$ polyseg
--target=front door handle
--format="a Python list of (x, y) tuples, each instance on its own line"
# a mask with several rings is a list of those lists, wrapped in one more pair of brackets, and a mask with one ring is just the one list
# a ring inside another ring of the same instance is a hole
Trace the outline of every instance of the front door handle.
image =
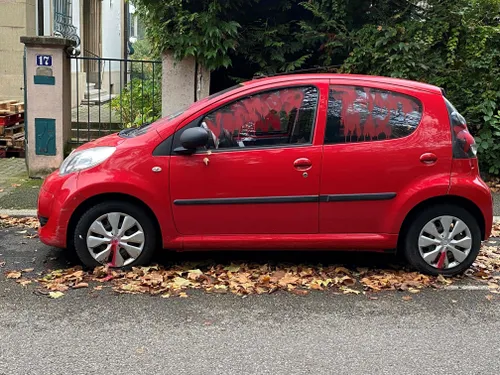
[(305, 158), (300, 158), (294, 161), (294, 167), (299, 171), (307, 171), (311, 169), (312, 167), (312, 163), (309, 159)]
[(422, 163), (427, 164), (432, 164), (436, 163), (437, 159), (438, 159), (436, 155), (432, 153), (425, 153), (421, 155), (420, 160)]

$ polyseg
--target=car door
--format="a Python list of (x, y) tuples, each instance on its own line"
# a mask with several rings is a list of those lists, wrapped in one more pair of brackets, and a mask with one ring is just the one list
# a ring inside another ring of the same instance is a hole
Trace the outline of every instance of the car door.
[(177, 230), (184, 235), (265, 234), (279, 234), (318, 233), (319, 192), (322, 152), (322, 140), (315, 140), (315, 132), (322, 119), (318, 114), (319, 103), (323, 99), (326, 105), (327, 82), (322, 85), (320, 81), (289, 86), (255, 89), (228, 100), (214, 109), (202, 114), (189, 124), (182, 124), (175, 135), (173, 149), (180, 146), (179, 137), (185, 129), (194, 126), (203, 126), (210, 129), (215, 139), (211, 148), (200, 150), (191, 155), (172, 154), (170, 162), (170, 185), (173, 216)]
[[(441, 176), (445, 180), (449, 177), (451, 165), (450, 138), (449, 132), (438, 131), (439, 118), (446, 118), (446, 113), (440, 113), (437, 106), (424, 108), (423, 103), (433, 103), (440, 98), (432, 93), (413, 91), (407, 88), (396, 88), (372, 82), (353, 85), (339, 84), (333, 81), (330, 87), (324, 151), (320, 204), (320, 233), (384, 233), (387, 229), (387, 218), (394, 217), (398, 199), (416, 194), (422, 184), (432, 185), (432, 178)], [(447, 185), (436, 187), (436, 195), (447, 194)], [(421, 159), (429, 155), (433, 160)]]

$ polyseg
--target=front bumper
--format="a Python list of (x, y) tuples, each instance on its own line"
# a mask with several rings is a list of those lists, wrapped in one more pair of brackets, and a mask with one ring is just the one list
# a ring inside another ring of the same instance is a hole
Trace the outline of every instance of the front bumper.
[(58, 172), (53, 172), (44, 182), (40, 190), (38, 201), (37, 213), (41, 225), (38, 230), (39, 237), (44, 244), (60, 248), (66, 248), (67, 244), (67, 236), (68, 226), (72, 214), (80, 202), (78, 194), (76, 194), (78, 174), (72, 174), (65, 176), (59, 176)]

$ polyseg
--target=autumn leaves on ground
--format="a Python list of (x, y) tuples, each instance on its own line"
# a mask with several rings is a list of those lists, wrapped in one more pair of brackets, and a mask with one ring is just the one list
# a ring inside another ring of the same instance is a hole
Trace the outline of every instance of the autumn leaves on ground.
[[(346, 294), (366, 295), (370, 298), (376, 298), (375, 293), (388, 290), (398, 290), (406, 292), (403, 298), (410, 301), (412, 293), (418, 293), (425, 288), (439, 288), (468, 279), (487, 284), (491, 294), (486, 297), (492, 300), (494, 294), (500, 294), (500, 246), (485, 243), (474, 265), (464, 275), (455, 278), (431, 277), (398, 266), (388, 269), (362, 268), (358, 267), (348, 268), (342, 265), (319, 265), (297, 264), (292, 265), (260, 263), (224, 264), (201, 264), (185, 263), (132, 268), (128, 271), (119, 271), (103, 267), (98, 267), (92, 271), (84, 271), (79, 267), (34, 273), (34, 269), (10, 270), (5, 272), (7, 278), (13, 280), (23, 287), (34, 287), (35, 293), (53, 298), (60, 298), (73, 289), (87, 288), (97, 291), (108, 288), (118, 293), (158, 295), (165, 298), (172, 297), (188, 297), (190, 290), (199, 289), (209, 293), (232, 293), (242, 296), (253, 294), (267, 294), (279, 291), (284, 291), (304, 296), (312, 291), (322, 291), (329, 290), (335, 293)], [(35, 218), (14, 218), (3, 216), (0, 220), (0, 227), (14, 227), (19, 228), (18, 234), (30, 238), (29, 230), (36, 228), (38, 224)], [(500, 237), (500, 225), (495, 224), (493, 236)]]

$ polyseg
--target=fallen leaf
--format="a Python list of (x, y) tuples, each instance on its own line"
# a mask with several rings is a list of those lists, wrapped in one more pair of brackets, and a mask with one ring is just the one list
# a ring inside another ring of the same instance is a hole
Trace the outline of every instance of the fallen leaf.
[(57, 299), (63, 297), (64, 295), (64, 293), (57, 291), (55, 292), (49, 292), (49, 297), (53, 299)]
[(442, 275), (441, 274), (437, 277), (437, 281), (438, 281), (444, 284), (448, 285), (452, 284), (452, 281), (446, 278)]
[(350, 272), (347, 268), (343, 267), (336, 267), (334, 271), (336, 273), (343, 273), (347, 275), (351, 275), (351, 270)]
[(20, 280), (16, 280), (16, 282), (23, 286), (26, 286), (32, 283), (32, 281), (31, 280), (23, 279), (18, 279)]
[(21, 272), (17, 271), (14, 271), (7, 273), (6, 278), (9, 279), (18, 279), (22, 276)]
[(455, 300), (450, 301), (453, 303), (457, 303), (459, 301)]
[(187, 287), (191, 285), (191, 281), (188, 280), (184, 278), (179, 277), (175, 277), (177, 278), (174, 278), (173, 283), (174, 287), (178, 288)]
[(340, 289), (342, 290), (344, 294), (355, 294), (357, 295), (361, 293), (360, 291), (345, 287), (341, 287)]
[(493, 295), (486, 295), (486, 297), (485, 297), (488, 301), (492, 301), (494, 297)]
[(89, 284), (85, 282), (81, 282), (79, 283), (74, 285), (73, 288), (73, 289), (77, 289), (86, 288), (90, 285)]
[(401, 298), (405, 301), (409, 301), (413, 299), (411, 296), (407, 295), (405, 296), (404, 296)]
[(234, 273), (238, 272), (240, 270), (240, 266), (233, 264), (230, 265), (223, 268), (225, 269), (223, 270), (228, 271)]
[(411, 286), (408, 290), (409, 292), (415, 294), (420, 293), (420, 290), (415, 288), (411, 288)]
[(195, 269), (193, 270), (189, 270), (187, 275), (188, 279), (195, 280), (199, 279), (203, 274), (203, 272), (199, 269)]
[(34, 271), (34, 268), (26, 268), (28, 269), (23, 269), (22, 272), (29, 273)]
[(187, 293), (183, 292), (181, 292), (180, 294), (179, 292), (179, 297), (182, 298), (188, 298), (188, 297)]
[(343, 284), (347, 286), (352, 286), (356, 284), (356, 280), (349, 276), (344, 276), (338, 280), (338, 283)]
[(294, 289), (290, 291), (292, 293), (296, 295), (303, 296), (308, 294), (309, 292), (309, 291), (302, 289)]
[(102, 282), (107, 282), (113, 280), (114, 276), (111, 274), (108, 275), (100, 280)]
[(0, 268), (1, 268), (5, 267), (6, 263), (7, 262), (3, 261), (1, 262), (0, 263)]
[(26, 234), (27, 232), (27, 230), (22, 230), (24, 231), (16, 231), (17, 234)]
[(103, 289), (103, 286), (101, 285), (99, 286), (97, 286), (93, 288), (94, 290), (99, 291)]
[(15, 183), (11, 185), (12, 187), (16, 188), (21, 187), (21, 184), (15, 184)]
[(292, 274), (288, 273), (284, 276), (284, 277), (279, 280), (279, 285), (283, 287), (285, 287), (290, 284), (297, 284), (299, 277), (293, 276)]
[(135, 351), (139, 354), (143, 354), (145, 351), (144, 347), (140, 347), (142, 348), (139, 348)]
[(499, 289), (500, 287), (498, 284), (494, 283), (490, 283), (492, 282), (488, 283), (489, 290), (490, 289)]

